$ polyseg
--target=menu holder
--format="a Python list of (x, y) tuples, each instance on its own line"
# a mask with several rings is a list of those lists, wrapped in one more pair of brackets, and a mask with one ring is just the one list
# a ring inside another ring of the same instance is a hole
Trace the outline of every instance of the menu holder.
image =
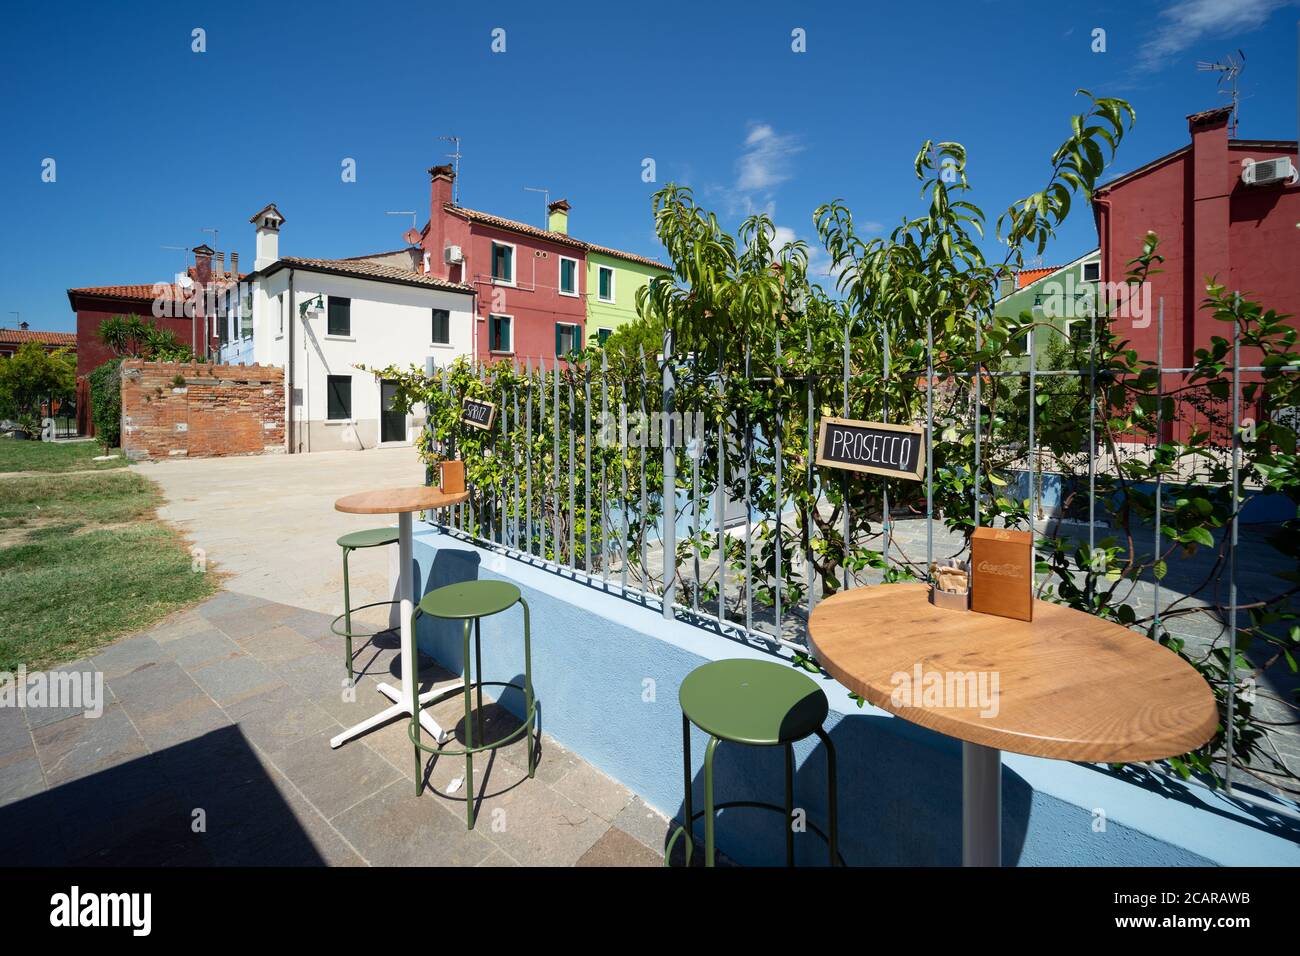
[(971, 611), (1031, 622), (1033, 613), (1033, 534), (1027, 531), (987, 527), (974, 530), (971, 541)]
[(463, 460), (446, 460), (438, 462), (439, 472), (439, 487), (442, 492), (449, 495), (462, 493), (466, 490), (465, 479), (465, 466)]

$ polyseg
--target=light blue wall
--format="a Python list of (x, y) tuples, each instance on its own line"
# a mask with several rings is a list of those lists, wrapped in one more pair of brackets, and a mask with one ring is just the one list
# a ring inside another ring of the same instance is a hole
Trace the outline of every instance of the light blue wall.
[[(680, 815), (683, 786), (678, 688), (685, 675), (705, 661), (729, 657), (768, 657), (731, 639), (681, 621), (665, 622), (656, 608), (644, 607), (557, 573), (463, 543), (426, 526), (416, 525), (416, 579), (422, 592), (456, 581), (478, 578), (507, 579), (519, 585), (532, 610), (534, 682), (544, 731), (669, 816)], [(1300, 865), (1300, 817), (1269, 813), (1163, 777), (1136, 784), (1091, 767), (1005, 753), (1003, 857), (1008, 865)], [(841, 850), (850, 864), (953, 865), (960, 864), (960, 749), (956, 742), (870, 707), (858, 708), (838, 682), (821, 679), (832, 708), (826, 727), (838, 750)], [(782, 803), (781, 751), (722, 744), (715, 760), (718, 800), (745, 799)], [(742, 864), (778, 863), (784, 860), (783, 830), (778, 815), (742, 809), (719, 815), (718, 847)], [(490, 680), (513, 680), (522, 674), (521, 610), (483, 621), (483, 667)], [(819, 748), (806, 741), (797, 747), (796, 801), (816, 823), (825, 820), (825, 760)], [(421, 648), (455, 671), (461, 668), (462, 641), (459, 626), (424, 618), (417, 633)], [(706, 738), (696, 730), (692, 745), (696, 808), (702, 808), (702, 759)], [(800, 840), (800, 862), (824, 863), (824, 846), (811, 834)], [(518, 694), (502, 702), (517, 714), (522, 709)], [(1105, 830), (1096, 829), (1094, 808), (1104, 812)], [(653, 699), (646, 700), (646, 681), (653, 681)]]

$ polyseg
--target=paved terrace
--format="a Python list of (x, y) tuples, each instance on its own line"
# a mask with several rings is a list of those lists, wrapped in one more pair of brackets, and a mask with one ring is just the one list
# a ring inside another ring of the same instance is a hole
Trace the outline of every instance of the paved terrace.
[[(328, 739), (388, 703), (373, 685), (398, 680), (397, 637), (386, 631), (358, 650), (355, 700), (346, 695), (342, 641), (329, 633), (329, 621), (341, 604), (341, 558), (335, 540), (342, 532), (383, 522), (334, 512), (332, 501), (346, 492), (422, 481), (422, 471), (411, 449), (157, 463), (138, 469), (161, 484), (169, 502), (160, 514), (180, 527), (225, 577), (226, 590), (204, 603), (63, 670), (103, 672), (106, 702), (102, 717), (87, 720), (79, 711), (0, 708), (0, 828), (9, 865), (300, 864), (361, 865), (660, 865), (668, 822), (622, 787), (544, 735), (536, 777), (528, 780), (523, 740), (475, 760), (479, 820), (473, 832), (465, 830), (464, 759), (431, 757), (423, 770), (433, 790), (415, 797), (413, 751), (401, 720), (332, 751)], [(387, 598), (387, 554), (375, 549), (352, 556), (353, 596), (357, 603)], [(433, 709), (437, 719), (464, 743), (459, 695)], [(488, 735), (503, 736), (516, 718), (488, 706)], [(431, 666), (421, 672), (424, 685), (454, 683), (454, 675)]]

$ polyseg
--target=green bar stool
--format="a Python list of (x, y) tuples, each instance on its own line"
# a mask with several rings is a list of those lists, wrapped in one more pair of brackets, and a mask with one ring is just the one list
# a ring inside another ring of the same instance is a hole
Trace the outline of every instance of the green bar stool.
[(351, 622), (351, 613), (374, 607), (399, 604), (401, 601), (379, 601), (353, 608), (350, 603), (348, 559), (352, 550), (383, 546), (399, 542), (399, 528), (374, 528), (349, 533), (337, 538), (337, 544), (342, 548), (343, 562), (344, 611), (331, 622), (331, 632), (346, 639), (346, 663), (350, 683), (355, 681), (353, 662), (353, 637), (369, 639), (382, 631), (360, 634), (353, 633)]
[[(503, 581), (477, 580), (448, 585), (431, 591), (422, 598), (412, 615), (412, 633), (421, 614), (441, 619), (463, 621), (464, 707), (465, 747), (458, 751), (422, 744), (419, 717), (421, 707), (439, 703), (462, 689), (455, 687), (420, 704), (419, 679), (412, 681), (412, 718), (409, 723), (408, 734), (415, 748), (416, 790), (418, 796), (423, 793), (422, 752), (435, 753), (444, 756), (466, 756), (466, 778), (467, 830), (475, 826), (473, 760), (474, 753), (496, 749), (527, 733), (528, 777), (535, 775), (534, 734), (536, 707), (531, 678), (531, 659), (529, 607), (516, 586)], [(524, 684), (482, 680), (480, 618), (508, 610), (518, 603), (523, 609)], [(525, 715), (520, 725), (498, 740), (487, 743), (483, 725), (483, 689), (486, 685), (520, 690), (525, 696)], [(477, 739), (474, 733), (472, 691), (477, 700)], [(471, 629), (474, 643), (474, 667), (471, 673), (470, 643)]]
[[(783, 813), (786, 820), (786, 866), (794, 866), (793, 791), (794, 763), (793, 744), (815, 733), (826, 746), (828, 773), (828, 835), (810, 821), (807, 826), (828, 843), (831, 865), (844, 865), (838, 851), (836, 762), (834, 745), (821, 726), (830, 711), (826, 695), (808, 675), (787, 665), (756, 659), (727, 659), (704, 664), (692, 671), (680, 685), (679, 699), (683, 715), (683, 741), (685, 786), (684, 823), (675, 829), (666, 847), (664, 861), (668, 866), (675, 841), (684, 834), (686, 863), (689, 867), (693, 851), (692, 823), (704, 815), (706, 867), (715, 865), (714, 827), (716, 811), (729, 808), (759, 808)], [(782, 746), (785, 752), (785, 807), (753, 801), (732, 801), (714, 805), (713, 762), (718, 743), (724, 741), (755, 746)], [(691, 723), (710, 735), (704, 762), (705, 810), (693, 814), (690, 738)]]

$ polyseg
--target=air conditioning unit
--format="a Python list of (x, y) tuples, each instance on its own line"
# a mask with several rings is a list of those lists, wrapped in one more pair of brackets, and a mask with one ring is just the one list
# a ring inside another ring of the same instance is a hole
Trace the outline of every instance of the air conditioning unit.
[(1297, 177), (1296, 170), (1289, 157), (1279, 157), (1273, 159), (1255, 162), (1248, 161), (1243, 164), (1242, 177), (1243, 184), (1261, 186), (1282, 182), (1295, 182)]
[(463, 262), (463, 251), (461, 247), (457, 245), (449, 245), (444, 248), (444, 262), (447, 264), (459, 264)]

